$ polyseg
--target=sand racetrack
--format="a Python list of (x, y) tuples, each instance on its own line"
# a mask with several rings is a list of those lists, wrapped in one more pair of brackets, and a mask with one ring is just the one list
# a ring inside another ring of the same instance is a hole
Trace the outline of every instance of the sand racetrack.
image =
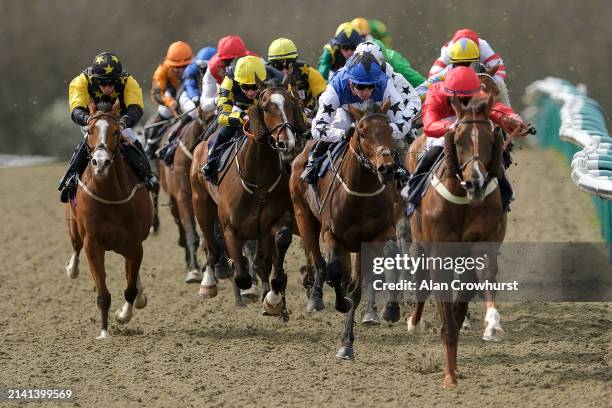
[[(167, 208), (162, 206), (162, 232), (145, 241), (145, 257), (141, 271), (149, 302), (126, 326), (120, 326), (111, 318), (111, 341), (99, 341), (99, 314), (84, 255), (77, 280), (67, 278), (63, 267), (72, 253), (55, 184), (65, 168), (62, 164), (0, 169), (0, 334), (0, 387), (74, 387), (77, 399), (59, 406), (145, 406), (149, 407), (226, 406), (451, 406), (607, 406), (612, 400), (612, 303), (536, 303), (499, 305), (506, 339), (497, 345), (481, 341), (483, 307), (473, 306), (474, 329), (461, 335), (459, 354), (459, 387), (455, 390), (442, 390), (442, 348), (435, 333), (421, 339), (407, 334), (404, 319), (392, 326), (356, 327), (355, 363), (339, 363), (335, 359), (344, 318), (333, 310), (331, 290), (326, 288), (326, 310), (312, 317), (305, 312), (306, 296), (298, 284), (298, 269), (303, 257), (296, 237), (288, 255), (290, 321), (284, 325), (275, 318), (261, 316), (258, 303), (239, 310), (233, 304), (230, 282), (222, 281), (218, 298), (202, 302), (197, 295), (197, 285), (184, 284), (183, 250), (176, 245), (178, 235)], [(514, 154), (518, 166), (510, 170), (519, 196), (509, 215), (508, 242), (600, 241), (591, 201), (570, 182), (568, 171), (554, 153), (526, 148)], [(111, 314), (123, 303), (124, 278), (122, 257), (107, 254), (108, 283), (113, 299)], [(427, 308), (425, 317), (437, 323), (432, 306)]]

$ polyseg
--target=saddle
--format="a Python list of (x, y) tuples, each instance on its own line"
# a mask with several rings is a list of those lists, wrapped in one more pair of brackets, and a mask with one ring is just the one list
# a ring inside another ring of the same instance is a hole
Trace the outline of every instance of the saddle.
[(317, 178), (320, 178), (324, 176), (326, 172), (332, 168), (332, 165), (336, 160), (339, 157), (347, 150), (348, 144), (348, 140), (342, 140), (342, 141), (334, 143), (328, 148), (327, 153), (323, 156), (321, 161), (320, 161), (317, 173)]
[(220, 156), (217, 167), (217, 174), (220, 174), (223, 169), (225, 168), (229, 161), (236, 143), (238, 147), (242, 145), (246, 139), (246, 135), (241, 133), (235, 136), (227, 142), (222, 144), (217, 147), (220, 153)]

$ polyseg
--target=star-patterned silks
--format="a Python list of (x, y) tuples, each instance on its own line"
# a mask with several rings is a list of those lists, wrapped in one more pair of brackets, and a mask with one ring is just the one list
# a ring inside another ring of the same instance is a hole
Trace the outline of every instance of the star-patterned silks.
[(112, 61), (116, 62), (114, 63), (119, 63), (119, 60), (117, 56), (113, 55), (111, 57)]
[(405, 86), (407, 87), (402, 88), (402, 93), (407, 95), (408, 94), (409, 94), (411, 89), (410, 86)]
[(418, 109), (415, 107), (412, 108), (413, 115), (416, 115), (418, 113)]
[(103, 64), (101, 63), (105, 62), (105, 59), (103, 55), (100, 55), (96, 57), (95, 62), (99, 64)]
[(302, 74), (307, 75), (309, 74), (309, 71), (308, 66), (304, 65), (300, 67), (300, 70)]
[(334, 111), (334, 110), (331, 104), (323, 104), (323, 109), (324, 113), (325, 113), (331, 116), (331, 115)]
[(102, 94), (100, 91), (96, 91), (95, 93), (94, 91), (94, 96), (97, 98), (101, 98)]
[(399, 101), (392, 105), (391, 105), (389, 109), (394, 112), (392, 113), (395, 115), (397, 115), (397, 112), (401, 110), (400, 106), (401, 102), (400, 103)]
[(395, 123), (397, 127), (400, 132), (403, 132), (403, 127), (404, 127), (406, 123), (404, 122), (398, 122), (396, 123)]
[(316, 124), (317, 126), (322, 125), (327, 125), (330, 123), (322, 119), (321, 119), (316, 122)]
[(105, 67), (104, 68), (105, 74), (109, 74), (113, 72), (113, 67), (109, 64)]
[(115, 99), (120, 95), (115, 91), (113, 89), (113, 91), (110, 96), (111, 96), (111, 98)]

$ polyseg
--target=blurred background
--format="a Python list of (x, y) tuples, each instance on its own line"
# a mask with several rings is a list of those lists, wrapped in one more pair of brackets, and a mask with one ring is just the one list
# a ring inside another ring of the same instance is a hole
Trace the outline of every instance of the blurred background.
[(417, 70), (426, 75), (441, 47), (458, 28), (473, 28), (503, 57), (508, 73), (507, 81), (515, 109), (522, 108), (520, 98), (525, 87), (535, 80), (551, 75), (587, 85), (588, 94), (600, 102), (609, 124), (612, 119), (611, 81), (612, 77), (612, 10), (609, 0), (557, 1), (488, 0), (440, 1), (436, 0), (368, 1), (363, 0), (290, 2), (259, 0), (195, 1), (175, 0), (171, 2), (144, 0), (63, 0), (59, 2), (40, 0), (18, 1), (0, 0), (0, 36), (3, 46), (0, 55), (1, 100), (0, 117), (0, 153), (37, 154), (68, 158), (81, 136), (77, 127), (69, 120), (68, 83), (89, 65), (96, 54), (105, 50), (117, 53), (126, 69), (139, 81), (143, 89), (147, 114), (153, 111), (150, 95), (151, 76), (170, 43), (177, 40), (188, 41), (196, 53), (204, 45), (215, 45), (220, 37), (231, 34), (242, 35), (248, 49), (266, 57), (268, 44), (277, 37), (288, 37), (295, 41), (303, 59), (315, 66), (324, 44), (332, 37), (337, 26), (356, 17), (375, 18), (385, 22), (392, 37), (392, 48), (401, 52)]

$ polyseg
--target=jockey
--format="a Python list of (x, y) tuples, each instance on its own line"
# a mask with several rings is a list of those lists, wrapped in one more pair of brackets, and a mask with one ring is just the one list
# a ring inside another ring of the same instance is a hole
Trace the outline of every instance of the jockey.
[[(507, 88), (505, 84), (506, 70), (503, 60), (501, 58), (484, 39), (478, 37), (477, 33), (469, 29), (462, 29), (456, 31), (452, 39), (441, 48), (440, 56), (433, 64), (428, 75), (430, 79), (437, 77), (437, 81), (443, 81), (449, 64), (456, 65), (461, 63), (478, 62), (483, 63), (488, 69), (498, 65), (498, 69), (494, 76), (494, 78), (500, 90), (500, 97), (503, 103), (509, 106), (510, 104)], [(463, 39), (468, 39), (472, 43), (466, 43)], [(462, 43), (459, 45), (455, 44), (458, 42)], [(472, 44), (476, 45), (475, 49)]]
[(315, 184), (319, 165), (330, 144), (345, 139), (352, 125), (352, 119), (348, 112), (348, 105), (357, 104), (361, 109), (365, 106), (367, 101), (371, 101), (379, 105), (386, 101), (390, 102), (391, 106), (387, 113), (393, 133), (393, 139), (402, 139), (409, 132), (411, 124), (405, 117), (406, 113), (401, 96), (393, 84), (392, 80), (388, 78), (372, 54), (366, 52), (354, 55), (347, 63), (347, 66), (339, 71), (332, 79), (319, 99), (319, 108), (312, 124), (312, 134), (317, 143), (311, 152), (304, 171), (300, 177), (309, 184)]
[(226, 75), (219, 89), (217, 106), (218, 120), (221, 130), (210, 138), (208, 146), (208, 159), (201, 170), (209, 181), (217, 185), (218, 162), (223, 151), (222, 146), (226, 145), (233, 137), (240, 133), (247, 118), (247, 110), (255, 101), (260, 91), (259, 81), (282, 80), (282, 74), (273, 68), (266, 66), (261, 58), (253, 56), (245, 56), (237, 60), (235, 67), (231, 67), (226, 71)]
[(362, 17), (357, 17), (350, 22), (358, 31), (361, 36), (362, 36), (364, 41), (372, 41), (374, 38), (371, 33), (370, 26), (368, 20)]
[(295, 43), (289, 39), (283, 38), (278, 38), (271, 43), (268, 50), (268, 64), (279, 71), (290, 76), (289, 92), (295, 97), (299, 98), (302, 102), (303, 107), (311, 111), (315, 110), (317, 105), (317, 101), (321, 93), (325, 92), (326, 82), (318, 71), (302, 61), (297, 60), (299, 55)]
[[(127, 141), (122, 144), (122, 152), (127, 163), (132, 167), (136, 174), (144, 180), (146, 187), (150, 190), (157, 189), (159, 184), (148, 163), (144, 150), (131, 129), (142, 117), (144, 105), (141, 88), (135, 79), (123, 69), (118, 57), (114, 53), (104, 52), (95, 57), (93, 64), (72, 80), (69, 86), (69, 100), (71, 112), (71, 119), (78, 125), (86, 127), (90, 118), (88, 106), (91, 99), (94, 103), (107, 102), (113, 105), (118, 98), (120, 105), (120, 114), (119, 125), (122, 135)], [(67, 172), (61, 181), (59, 187), (61, 191), (61, 202), (67, 202), (76, 193), (77, 179), (87, 167), (88, 159), (87, 144), (86, 137), (77, 147), (70, 161)]]
[[(458, 96), (465, 105), (476, 94), (481, 90), (480, 81), (475, 71), (468, 67), (456, 67), (449, 72), (444, 81), (433, 84), (428, 91), (423, 110), (423, 116), (424, 132), (427, 137), (425, 148), (425, 154), (418, 164), (408, 183), (408, 200), (415, 208), (420, 203), (422, 190), (418, 188), (426, 177), (439, 155), (443, 151), (445, 142), (444, 136), (449, 130), (453, 130), (456, 124), (456, 118), (450, 102), (451, 97)], [(495, 103), (489, 118), (498, 125), (502, 124), (505, 129), (512, 131), (518, 127), (522, 128), (526, 127), (521, 117), (509, 107), (501, 103)], [(504, 177), (498, 181), (503, 194), (513, 195), (508, 179)]]
[(200, 101), (200, 107), (203, 112), (211, 112), (215, 110), (217, 105), (217, 97), (218, 87), (223, 81), (226, 69), (238, 58), (242, 57), (248, 54), (246, 47), (242, 39), (238, 36), (232, 36), (222, 37), (218, 42), (217, 53), (209, 62), (209, 67), (202, 79), (202, 91)]
[(377, 43), (373, 41), (366, 41), (359, 44), (355, 52), (357, 54), (365, 52), (369, 52), (374, 56), (381, 67), (383, 72), (391, 79), (395, 87), (400, 94), (407, 113), (407, 118), (411, 123), (413, 118), (421, 109), (421, 100), (413, 87), (403, 75), (394, 71), (394, 67), (388, 62), (387, 62), (380, 46), (379, 47), (380, 42)]
[(329, 43), (324, 46), (322, 55), (320, 56), (318, 64), (318, 70), (324, 78), (330, 80), (334, 73), (345, 65), (346, 61), (354, 52), (357, 46), (363, 39), (356, 28), (352, 24), (347, 22), (340, 25), (337, 29), (334, 38), (331, 39)]
[[(168, 49), (165, 59), (157, 68), (153, 76), (151, 92), (151, 96), (154, 102), (158, 104), (157, 116), (154, 121), (157, 122), (167, 120), (169, 121), (173, 116), (178, 116), (180, 108), (178, 103), (179, 91), (182, 85), (182, 79), (185, 68), (192, 62), (193, 55), (191, 47), (186, 43), (182, 41), (178, 41), (171, 44)], [(156, 151), (159, 145), (159, 140), (156, 140), (161, 133), (162, 126), (158, 126), (150, 129), (147, 136), (148, 141), (147, 146), (148, 154), (150, 159), (155, 159), (156, 155)], [(185, 114), (171, 135), (172, 138), (181, 125), (187, 122), (190, 118)]]
[(385, 24), (378, 20), (374, 19), (368, 19), (369, 29), (370, 27), (370, 32), (374, 39), (381, 41), (384, 45), (384, 47), (391, 47), (391, 37), (389, 33)]

